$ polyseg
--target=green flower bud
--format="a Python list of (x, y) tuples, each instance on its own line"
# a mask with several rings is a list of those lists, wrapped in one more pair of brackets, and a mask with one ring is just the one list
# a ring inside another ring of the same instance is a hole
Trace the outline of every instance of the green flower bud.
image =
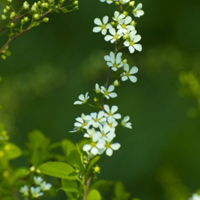
[(117, 0), (115, 3), (116, 5), (120, 5), (120, 4)]
[(21, 21), (21, 24), (25, 24), (25, 20), (23, 18)]
[[(4, 55), (1, 56), (3, 60), (6, 60), (6, 56)], [(0, 156), (1, 158), (1, 154)]]
[(115, 26), (115, 22), (113, 20), (111, 23), (112, 26)]
[(13, 23), (11, 23), (10, 26), (12, 28), (16, 25)]
[(132, 26), (135, 26), (136, 24), (137, 23), (133, 20), (131, 23)]
[(123, 39), (125, 40), (129, 38), (129, 33), (128, 35), (127, 33), (123, 35)]
[(8, 3), (12, 3), (12, 0), (7, 0)]
[(79, 2), (76, 0), (74, 2), (73, 0), (73, 5), (78, 5)]
[(117, 80), (115, 80), (113, 85), (116, 87), (120, 85), (120, 82)]
[(6, 8), (4, 8), (3, 11), (4, 15), (7, 11)]
[(1, 19), (4, 20), (6, 20), (6, 16), (3, 14), (2, 16), (1, 14)]
[(39, 7), (41, 5), (41, 1), (38, 1), (37, 4)]
[(60, 0), (60, 2), (61, 4), (65, 2), (65, 0)]
[(11, 12), (10, 17), (10, 19), (13, 19), (15, 16), (16, 15), (15, 12)]
[(127, 13), (129, 12), (125, 11), (122, 13), (126, 16), (129, 14)]
[(72, 9), (74, 10), (78, 10), (78, 6), (76, 6)]
[(23, 8), (27, 10), (29, 9), (29, 5), (27, 1), (26, 0), (23, 4)]
[(43, 17), (43, 22), (49, 22), (49, 18), (45, 17), (44, 19)]
[(40, 18), (39, 14), (34, 14), (33, 17), (35, 19), (39, 19)]
[(135, 5), (135, 1), (131, 1), (128, 3), (130, 4), (128, 5), (133, 7)]
[(27, 22), (29, 21), (29, 18), (28, 17), (24, 17), (24, 21)]
[(45, 3), (43, 3), (40, 5), (44, 8), (48, 8), (49, 4), (44, 2)]
[(8, 6), (6, 6), (6, 10), (9, 11), (10, 9), (10, 7)]

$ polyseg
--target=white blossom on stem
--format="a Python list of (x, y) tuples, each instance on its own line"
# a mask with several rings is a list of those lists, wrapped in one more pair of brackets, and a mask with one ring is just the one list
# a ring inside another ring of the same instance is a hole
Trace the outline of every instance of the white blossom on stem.
[(109, 18), (108, 16), (104, 16), (102, 20), (102, 22), (99, 18), (95, 18), (94, 21), (94, 22), (97, 26), (93, 28), (93, 32), (97, 33), (100, 32), (104, 35), (106, 35), (107, 31), (107, 29), (111, 28), (112, 27), (108, 22)]
[(122, 67), (124, 64), (122, 61), (121, 57), (122, 55), (122, 53), (120, 52), (117, 53), (115, 57), (115, 53), (114, 52), (110, 52), (110, 55), (108, 55), (104, 56), (104, 60), (107, 61), (107, 64), (109, 68), (110, 66), (113, 71), (117, 71), (117, 69)]
[(125, 18), (125, 15), (120, 13), (117, 11), (114, 12), (114, 17), (112, 19), (117, 22)]
[(114, 118), (115, 119), (120, 119), (121, 118), (121, 114), (117, 113), (116, 113), (118, 109), (119, 108), (115, 105), (114, 104), (111, 108), (111, 110), (109, 106), (105, 104), (104, 107), (105, 112), (106, 110), (105, 116), (106, 114), (106, 117), (110, 116)]
[(21, 187), (19, 191), (25, 196), (29, 196), (29, 189), (27, 185), (23, 185), (25, 186)]
[(131, 82), (135, 83), (137, 81), (137, 77), (132, 74), (134, 74), (138, 72), (138, 68), (135, 66), (134, 66), (130, 69), (128, 64), (124, 64), (124, 71), (121, 75), (121, 80), (124, 81), (128, 80), (128, 78)]
[(124, 43), (125, 46), (128, 47), (130, 53), (134, 53), (136, 51), (134, 50), (141, 51), (142, 51), (142, 47), (141, 44), (136, 44), (137, 42), (141, 40), (141, 36), (140, 35), (130, 34), (130, 37), (128, 41), (127, 39)]
[(110, 28), (109, 31), (111, 35), (107, 35), (104, 37), (105, 41), (111, 41), (109, 42), (113, 43), (118, 40), (122, 37), (122, 34), (118, 33), (114, 28)]
[(37, 188), (32, 187), (30, 188), (31, 192), (33, 198), (38, 198), (38, 197), (43, 195), (43, 192), (39, 192), (41, 191), (41, 187), (35, 187)]
[(74, 105), (78, 105), (85, 104), (89, 98), (88, 93), (88, 91), (85, 95), (85, 96), (82, 94), (80, 94), (78, 98), (79, 98), (79, 100), (74, 102)]
[(129, 116), (125, 116), (121, 122), (121, 125), (126, 128), (132, 129), (132, 125), (130, 121), (129, 123), (130, 117)]
[(140, 2), (133, 11), (133, 14), (134, 16), (139, 18), (140, 16), (144, 15), (144, 11), (142, 9), (142, 5)]
[(113, 85), (110, 85), (107, 90), (104, 86), (101, 86), (101, 93), (104, 94), (104, 95), (107, 99), (112, 98), (118, 97), (116, 96), (118, 95), (114, 92), (113, 92), (115, 88)]

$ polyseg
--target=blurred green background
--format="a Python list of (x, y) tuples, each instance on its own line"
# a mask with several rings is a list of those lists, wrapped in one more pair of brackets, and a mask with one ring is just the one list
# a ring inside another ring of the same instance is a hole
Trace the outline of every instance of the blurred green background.
[[(118, 129), (116, 141), (120, 142), (123, 147), (110, 158), (103, 156), (99, 164), (102, 169), (98, 179), (115, 180), (121, 180), (133, 196), (145, 200), (149, 199), (156, 200), (171, 200), (186, 199), (200, 187), (200, 161), (199, 157), (200, 147), (199, 99), (200, 93), (199, 77), (200, 73), (200, 24), (200, 1), (181, 1), (140, 0), (144, 7), (145, 15), (137, 20), (137, 31), (142, 37), (143, 52), (130, 55), (125, 49), (123, 58), (127, 57), (129, 64), (139, 67), (138, 81), (135, 85), (127, 81), (117, 91), (119, 97), (109, 102), (113, 104), (117, 104), (122, 115), (130, 115), (133, 126), (132, 130)], [(0, 75), (3, 79), (0, 85), (0, 101), (3, 107), (0, 113), (0, 121), (4, 123), (5, 127), (13, 142), (24, 148), (27, 141), (27, 133), (35, 129), (39, 129), (54, 142), (59, 141), (65, 137), (77, 142), (82, 138), (82, 134), (68, 132), (73, 129), (74, 119), (83, 113), (87, 114), (92, 110), (86, 106), (76, 107), (72, 105), (80, 93), (88, 92), (92, 94), (95, 83), (105, 84), (107, 69), (103, 56), (113, 50), (113, 46), (105, 42), (102, 35), (92, 33), (93, 23), (94, 18), (113, 14), (115, 6), (102, 3), (98, 0), (80, 0), (79, 11), (65, 14), (51, 14), (49, 23), (44, 24), (28, 32), (11, 43), (10, 48), (12, 55), (6, 61), (0, 60)], [(5, 42), (7, 31), (1, 33), (0, 40), (1, 47)], [(15, 166), (28, 165), (22, 158), (19, 163), (13, 162)], [(14, 4), (18, 7), (23, 1), (19, 0)], [(5, 5), (1, 1), (0, 8)], [(60, 200), (63, 193), (59, 191), (60, 196)]]

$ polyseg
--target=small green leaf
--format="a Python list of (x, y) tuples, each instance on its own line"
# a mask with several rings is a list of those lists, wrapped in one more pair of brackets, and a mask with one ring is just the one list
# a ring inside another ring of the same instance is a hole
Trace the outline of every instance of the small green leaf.
[(91, 190), (88, 195), (87, 198), (87, 200), (101, 200), (101, 196), (99, 192), (96, 190)]
[(34, 22), (32, 25), (32, 27), (39, 26), (40, 24), (40, 22)]
[(20, 179), (25, 177), (29, 174), (29, 170), (28, 169), (24, 167), (21, 167), (17, 169), (14, 171), (13, 177), (16, 179)]
[(92, 168), (96, 162), (100, 159), (100, 156), (97, 156), (91, 160), (88, 166), (86, 174), (86, 180), (88, 178)]
[(65, 163), (61, 162), (48, 162), (46, 163), (45, 163), (39, 166), (39, 170), (43, 173), (47, 175), (55, 177), (60, 178), (71, 180), (75, 180), (78, 179), (77, 175), (75, 171), (72, 166), (69, 165)]
[(59, 189), (61, 189), (65, 191), (65, 192), (69, 192), (78, 193), (79, 192), (77, 183), (75, 182), (77, 181), (63, 179), (61, 180), (62, 188)]
[(16, 145), (12, 143), (7, 142), (4, 146), (3, 149), (4, 150), (6, 159), (10, 160), (13, 159), (17, 158), (17, 157), (21, 156), (22, 152), (20, 148)]
[(105, 190), (103, 191), (109, 190), (114, 183), (113, 181), (99, 180), (98, 181), (92, 184), (89, 189), (91, 190), (95, 189), (100, 190)]
[(64, 7), (60, 8), (60, 9), (63, 13), (67, 13), (69, 11)]

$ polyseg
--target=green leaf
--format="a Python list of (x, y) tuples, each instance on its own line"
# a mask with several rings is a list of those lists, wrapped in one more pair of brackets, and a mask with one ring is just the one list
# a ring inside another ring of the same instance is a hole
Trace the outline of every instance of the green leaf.
[(39, 26), (40, 24), (40, 22), (34, 22), (32, 25), (32, 27)]
[(24, 167), (21, 167), (17, 169), (14, 171), (13, 177), (16, 179), (20, 179), (25, 177), (29, 174), (29, 170), (28, 169)]
[(126, 200), (130, 197), (130, 193), (126, 191), (125, 190), (123, 183), (120, 181), (116, 182), (115, 185), (114, 192), (116, 200)]
[(79, 191), (78, 186), (76, 182), (77, 181), (63, 179), (61, 180), (62, 188), (59, 189), (61, 189), (65, 191), (65, 192), (69, 192), (78, 193)]
[(90, 186), (89, 190), (97, 189), (98, 190), (104, 190), (105, 191), (110, 189), (110, 187), (115, 183), (113, 181), (99, 180), (98, 181), (94, 183)]
[(5, 154), (6, 159), (10, 160), (13, 159), (14, 159), (22, 155), (22, 152), (20, 148), (16, 145), (12, 143), (6, 142), (5, 146), (4, 144), (2, 151), (3, 149)]
[(99, 192), (96, 190), (91, 190), (88, 195), (87, 198), (87, 200), (101, 200), (101, 196)]
[(78, 177), (73, 167), (68, 164), (61, 162), (48, 162), (39, 166), (39, 170), (43, 173), (47, 175), (55, 177), (60, 178), (71, 180), (78, 180)]
[(69, 11), (64, 7), (60, 8), (60, 9), (63, 13), (67, 13)]
[(81, 160), (81, 152), (80, 152), (77, 150), (75, 145), (69, 140), (66, 139), (61, 142), (61, 144), (62, 148), (67, 157), (67, 162), (74, 167), (80, 169), (82, 171), (86, 170), (85, 169)]
[(88, 166), (86, 174), (86, 179), (89, 177), (91, 170), (94, 165), (100, 158), (100, 156), (96, 156), (95, 158), (91, 160)]

